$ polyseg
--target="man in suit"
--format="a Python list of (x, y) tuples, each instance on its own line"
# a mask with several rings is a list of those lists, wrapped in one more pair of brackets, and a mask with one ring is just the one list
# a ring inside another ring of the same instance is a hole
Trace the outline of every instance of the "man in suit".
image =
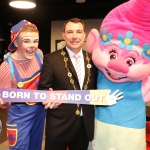
[[(40, 79), (39, 90), (49, 90), (50, 87), (54, 90), (80, 90), (95, 89), (96, 87), (97, 74), (97, 70), (93, 63), (91, 59), (91, 55), (82, 49), (83, 44), (86, 36), (84, 24), (82, 20), (77, 18), (72, 18), (67, 21), (64, 24), (62, 35), (65, 41), (66, 45), (65, 47), (50, 54), (45, 55), (44, 60), (43, 66)], [(94, 129), (94, 106), (87, 105), (67, 104), (62, 104), (46, 102), (44, 105), (47, 110), (46, 123), (46, 137), (45, 150), (66, 150), (67, 146), (69, 146), (69, 150), (87, 150), (89, 141), (93, 141)], [(76, 61), (75, 54), (78, 54), (79, 59), (81, 64), (80, 65), (81, 69), (80, 78), (79, 80), (75, 69), (75, 65)]]

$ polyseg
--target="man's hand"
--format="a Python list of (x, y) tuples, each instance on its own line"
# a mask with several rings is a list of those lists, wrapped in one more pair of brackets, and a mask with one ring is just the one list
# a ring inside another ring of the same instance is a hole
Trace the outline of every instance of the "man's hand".
[(43, 102), (42, 104), (46, 106), (44, 108), (46, 109), (51, 108), (49, 109), (54, 109), (58, 108), (58, 106), (62, 103), (49, 102)]
[[(55, 102), (45, 102), (41, 103), (46, 106), (43, 107), (46, 109), (51, 108), (49, 109), (54, 109), (58, 108), (59, 105), (61, 105), (61, 103)], [(49, 91), (53, 91), (53, 89), (51, 88), (49, 88)]]
[(11, 103), (9, 102), (3, 102), (1, 98), (0, 99), (0, 108), (4, 109), (8, 109), (10, 107)]

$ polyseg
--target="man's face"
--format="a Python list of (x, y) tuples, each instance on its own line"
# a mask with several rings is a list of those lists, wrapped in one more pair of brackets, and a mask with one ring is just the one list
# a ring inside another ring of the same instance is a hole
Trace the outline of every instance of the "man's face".
[(16, 53), (17, 51), (17, 58), (22, 59), (31, 59), (35, 56), (34, 55), (38, 48), (39, 38), (39, 37), (38, 33), (34, 32), (21, 32), (18, 36), (15, 42), (14, 42), (17, 48)]
[(66, 31), (62, 33), (62, 35), (66, 43), (66, 46), (71, 50), (74, 52), (79, 52), (84, 42), (85, 36), (86, 35), (84, 31), (83, 26), (81, 23), (77, 23), (69, 22), (66, 25), (65, 30)]

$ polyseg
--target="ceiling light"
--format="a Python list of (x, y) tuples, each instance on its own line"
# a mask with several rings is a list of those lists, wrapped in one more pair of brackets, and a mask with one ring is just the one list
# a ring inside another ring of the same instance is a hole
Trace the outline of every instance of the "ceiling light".
[(77, 3), (84, 3), (86, 1), (84, 0), (76, 0)]
[(9, 0), (9, 5), (16, 8), (27, 9), (33, 8), (37, 5), (36, 4), (35, 0)]

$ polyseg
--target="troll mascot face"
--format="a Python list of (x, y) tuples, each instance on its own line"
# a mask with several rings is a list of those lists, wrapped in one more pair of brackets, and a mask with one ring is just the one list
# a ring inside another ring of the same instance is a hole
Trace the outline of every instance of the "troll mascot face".
[(112, 93), (119, 89), (119, 91), (123, 92), (123, 98), (116, 103), (115, 105), (111, 106), (96, 106), (95, 111), (95, 131), (94, 144), (95, 150), (145, 150), (146, 145), (145, 134), (145, 125), (146, 121), (145, 110), (146, 102), (150, 101), (150, 0), (131, 0), (117, 7), (108, 13), (108, 14), (104, 19), (100, 28), (100, 34), (96, 29), (92, 29), (89, 34), (87, 40), (87, 47), (88, 51), (92, 53), (92, 60), (99, 70), (97, 84), (97, 89), (110, 89)]

